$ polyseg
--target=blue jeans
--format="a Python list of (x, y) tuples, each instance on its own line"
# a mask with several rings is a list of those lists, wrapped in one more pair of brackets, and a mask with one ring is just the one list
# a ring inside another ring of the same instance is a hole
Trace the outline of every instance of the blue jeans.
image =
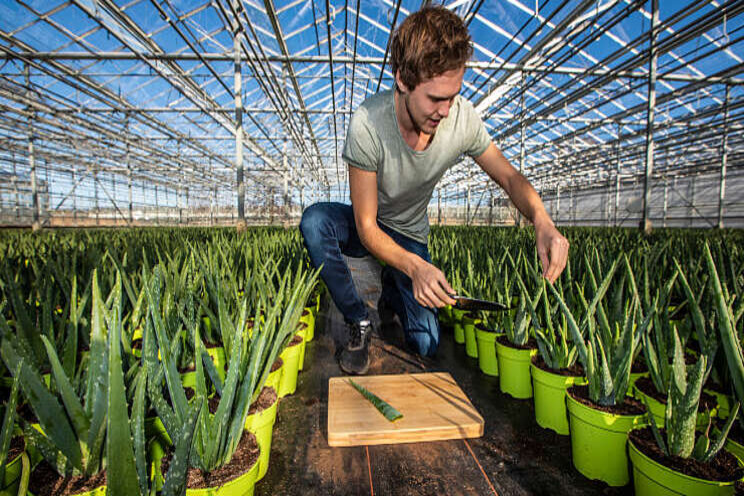
[[(354, 285), (350, 271), (342, 255), (359, 258), (370, 254), (360, 241), (356, 228), (352, 206), (335, 202), (322, 202), (310, 206), (304, 211), (300, 225), (300, 229), (313, 266), (323, 266), (320, 275), (328, 288), (334, 302), (348, 323), (357, 322), (368, 318), (367, 310)], [(440, 332), (436, 309), (425, 308), (414, 299), (411, 278), (387, 264), (382, 271), (382, 297), (399, 317), (402, 323), (407, 345), (414, 351), (423, 356), (433, 356), (438, 348)], [(427, 245), (411, 239), (381, 224), (381, 229), (403, 248), (431, 262)]]

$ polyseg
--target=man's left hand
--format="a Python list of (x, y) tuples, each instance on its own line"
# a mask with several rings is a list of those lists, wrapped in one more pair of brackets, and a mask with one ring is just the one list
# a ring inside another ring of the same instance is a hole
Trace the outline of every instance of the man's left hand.
[(550, 220), (543, 222), (535, 222), (536, 246), (543, 270), (543, 275), (549, 282), (554, 283), (566, 267), (569, 248), (569, 242), (556, 228)]

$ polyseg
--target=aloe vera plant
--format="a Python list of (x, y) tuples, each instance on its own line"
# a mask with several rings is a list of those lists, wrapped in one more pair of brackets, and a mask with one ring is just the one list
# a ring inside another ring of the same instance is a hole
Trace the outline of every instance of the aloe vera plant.
[(349, 378), (348, 382), (370, 402), (374, 405), (377, 410), (389, 421), (393, 422), (404, 417), (399, 411), (389, 404), (364, 387), (358, 384)]
[[(171, 438), (178, 438), (181, 426), (191, 414), (197, 416), (190, 448), (185, 451), (189, 465), (208, 473), (230, 462), (242, 436), (247, 415), (253, 398), (268, 376), (271, 366), (293, 335), (308, 296), (316, 281), (318, 272), (306, 273), (299, 263), (295, 271), (287, 270), (281, 277), (270, 301), (266, 298), (260, 299), (253, 315), (254, 326), (249, 333), (246, 324), (249, 316), (247, 294), (251, 289), (246, 287), (236, 314), (224, 312), (220, 318), (221, 334), (228, 338), (227, 354), (228, 366), (216, 413), (210, 414), (207, 405), (207, 391), (204, 365), (208, 359), (204, 353), (200, 329), (193, 318), (184, 319), (195, 346), (194, 355), (203, 359), (196, 361), (196, 392), (193, 404), (187, 401), (173, 362), (173, 346), (166, 328), (167, 324), (161, 317), (161, 287), (157, 267), (146, 284), (149, 317), (145, 332), (145, 362), (149, 370), (155, 371), (148, 382), (148, 389), (153, 404)], [(164, 493), (181, 486), (175, 482), (182, 475), (174, 476), (171, 464), (163, 489)], [(218, 291), (217, 295), (210, 295), (219, 308), (225, 308), (227, 295), (212, 287), (208, 291)], [(263, 276), (251, 278), (251, 284), (267, 284), (271, 277)], [(170, 404), (162, 392), (165, 385)]]
[(623, 402), (627, 392), (630, 376), (631, 362), (643, 336), (651, 323), (655, 310), (653, 305), (645, 317), (641, 314), (639, 298), (632, 271), (628, 258), (624, 254), (621, 258), (626, 270), (621, 282), (616, 288), (616, 294), (623, 288), (626, 278), (630, 287), (630, 299), (611, 322), (607, 317), (603, 299), (609, 288), (617, 269), (618, 259), (614, 260), (600, 284), (596, 281), (594, 268), (589, 260), (585, 259), (589, 283), (594, 295), (591, 302), (587, 303), (582, 293), (578, 292), (582, 302), (578, 319), (553, 285), (548, 283), (550, 289), (557, 300), (566, 318), (574, 341), (578, 347), (579, 357), (587, 377), (590, 399), (598, 405), (611, 406)]
[[(732, 300), (721, 281), (709, 247), (707, 242), (704, 247), (704, 255), (711, 282), (711, 288), (716, 315), (717, 326), (720, 333), (721, 341), (725, 354), (734, 394), (739, 404), (744, 402), (744, 354), (742, 350), (741, 339), (737, 330), (744, 314), (744, 303), (740, 300), (735, 307), (731, 302)], [(731, 419), (735, 416), (732, 412)]]
[(706, 364), (707, 360), (705, 356), (700, 356), (696, 364), (686, 366), (683, 352), (679, 337), (675, 329), (674, 334), (674, 356), (672, 372), (668, 387), (665, 420), (665, 439), (659, 430), (649, 410), (649, 422), (658, 446), (666, 456), (674, 456), (684, 458), (692, 458), (705, 463), (713, 459), (723, 446), (729, 431), (738, 413), (740, 403), (736, 404), (722, 431), (710, 442), (710, 423), (705, 431), (696, 437), (696, 423), (703, 382), (705, 378)]
[(12, 337), (2, 340), (0, 354), (10, 370), (18, 368), (21, 387), (44, 433), (44, 435), (29, 426), (23, 426), (27, 442), (35, 446), (49, 463), (64, 477), (71, 474), (90, 476), (103, 469), (103, 452), (106, 429), (106, 418), (108, 381), (100, 379), (108, 375), (108, 363), (106, 316), (107, 312), (98, 287), (96, 272), (94, 270), (92, 289), (93, 297), (90, 340), (91, 354), (87, 377), (82, 398), (78, 395), (64, 369), (52, 344), (46, 336), (41, 336), (58, 390), (58, 397), (47, 388), (38, 371), (25, 360), (24, 351)]
[[(530, 308), (539, 353), (545, 363), (550, 369), (557, 370), (568, 369), (574, 365), (578, 357), (578, 348), (575, 342), (570, 339), (567, 319), (560, 309), (558, 304), (551, 305), (549, 298), (545, 280), (541, 278), (539, 283), (540, 289), (540, 303), (536, 309)], [(558, 292), (563, 297), (562, 286), (558, 283)]]

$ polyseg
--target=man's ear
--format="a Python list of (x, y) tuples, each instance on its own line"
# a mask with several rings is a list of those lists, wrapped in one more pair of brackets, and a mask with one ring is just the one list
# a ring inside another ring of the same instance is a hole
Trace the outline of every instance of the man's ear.
[(396, 85), (399, 91), (404, 94), (408, 92), (409, 91), (405, 84), (402, 81), (400, 75), (400, 69), (398, 69), (397, 71), (396, 69), (395, 79)]

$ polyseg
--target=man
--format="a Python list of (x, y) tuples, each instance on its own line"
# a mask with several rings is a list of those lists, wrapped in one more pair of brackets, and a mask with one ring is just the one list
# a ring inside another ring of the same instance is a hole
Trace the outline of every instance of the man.
[(321, 276), (347, 324), (350, 341), (336, 353), (340, 368), (347, 374), (365, 374), (369, 366), (368, 343), (372, 328), (363, 302), (355, 290), (350, 272), (342, 256), (360, 257), (371, 254), (386, 264), (382, 272), (382, 295), (378, 303), (378, 311), (384, 326), (397, 314), (403, 326), (407, 346), (422, 356), (433, 356), (439, 344), (439, 325), (435, 309), (455, 302), (451, 297), (455, 292), (439, 269), (431, 264), (427, 244), (429, 230), (427, 208), (434, 188), (446, 170), (457, 162), (463, 153), (472, 157), (485, 172), (504, 189), (519, 210), (535, 227), (537, 248), (546, 278), (554, 282), (565, 267), (569, 243), (555, 228), (536, 192), (525, 178), (511, 166), (491, 140), (482, 121), (471, 104), (459, 96), (466, 64), (472, 54), (471, 39), (462, 20), (444, 7), (430, 7), (412, 14), (397, 29), (391, 42), (391, 61), (396, 87), (368, 98), (355, 112), (350, 121), (342, 157), (348, 164), (351, 206), (338, 203), (320, 203), (312, 205), (304, 212), (300, 228), (313, 265), (323, 265)]

